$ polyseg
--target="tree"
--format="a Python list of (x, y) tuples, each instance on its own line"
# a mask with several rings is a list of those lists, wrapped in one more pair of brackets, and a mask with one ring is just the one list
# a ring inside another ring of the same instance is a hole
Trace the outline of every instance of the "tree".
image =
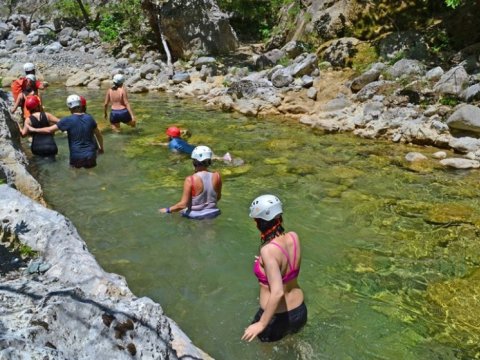
[(445, 0), (445, 2), (448, 7), (455, 8), (460, 5), (461, 1), (462, 0)]

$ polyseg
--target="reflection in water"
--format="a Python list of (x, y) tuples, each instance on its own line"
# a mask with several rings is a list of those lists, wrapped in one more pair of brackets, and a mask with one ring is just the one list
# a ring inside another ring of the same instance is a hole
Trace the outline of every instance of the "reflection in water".
[[(48, 203), (72, 220), (105, 270), (124, 275), (133, 291), (140, 296), (148, 296), (162, 304), (167, 315), (175, 319), (197, 345), (218, 359), (449, 359), (474, 357), (479, 338), (478, 302), (480, 285), (480, 246), (477, 240), (480, 222), (477, 172), (445, 172), (433, 160), (410, 166), (403, 158), (413, 147), (374, 142), (345, 135), (314, 135), (306, 128), (285, 120), (257, 120), (237, 115), (204, 111), (201, 104), (182, 102), (159, 94), (131, 95), (131, 102), (139, 121), (137, 129), (126, 129), (120, 134), (110, 133), (107, 123), (98, 122), (104, 130), (106, 153), (99, 158), (97, 167), (90, 170), (72, 170), (68, 168), (68, 150), (65, 136), (58, 133), (59, 155), (56, 163), (37, 163)], [(257, 283), (251, 272), (252, 261), (259, 244), (258, 235), (247, 214), (250, 200), (263, 193), (274, 193), (284, 201), (286, 210), (285, 229), (295, 228), (302, 240), (304, 255), (300, 280), (309, 310), (309, 322), (301, 333), (274, 344), (242, 343), (239, 339), (257, 308)], [(178, 201), (184, 177), (192, 172), (191, 160), (149, 143), (166, 140), (163, 132), (170, 124), (191, 129), (190, 144), (208, 144), (218, 155), (229, 151), (247, 162), (236, 168), (217, 162), (211, 167), (220, 171), (224, 180), (220, 217), (210, 221), (189, 221), (177, 215), (160, 215), (156, 209)], [(50, 112), (59, 116), (66, 115), (62, 90), (49, 89), (44, 98)], [(90, 112), (100, 121), (102, 112), (102, 92), (87, 92)], [(422, 148), (422, 153), (431, 154), (436, 149)]]

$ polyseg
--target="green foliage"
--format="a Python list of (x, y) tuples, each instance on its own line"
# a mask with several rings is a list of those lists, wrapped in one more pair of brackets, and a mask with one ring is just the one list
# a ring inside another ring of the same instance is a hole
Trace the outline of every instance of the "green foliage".
[(369, 68), (371, 64), (377, 61), (378, 57), (377, 51), (374, 46), (372, 46), (368, 43), (362, 43), (357, 46), (356, 49), (357, 50), (349, 62), (351, 63), (351, 68), (356, 72), (354, 73), (360, 74), (364, 72)]
[(115, 16), (107, 14), (102, 17), (96, 28), (99, 32), (102, 40), (107, 42), (111, 42), (118, 39), (122, 23), (122, 20), (114, 17)]
[(392, 58), (388, 60), (388, 65), (392, 65), (399, 61), (400, 60), (405, 58), (406, 56), (404, 52), (405, 51), (397, 51)]
[(140, 44), (146, 35), (142, 25), (144, 21), (144, 16), (141, 7), (141, 0), (126, 0), (114, 3), (110, 2), (103, 8), (98, 9), (99, 15), (97, 19), (92, 25), (94, 29), (98, 30), (102, 39), (107, 42), (118, 42), (123, 38), (129, 41), (135, 46)]
[[(77, 1), (73, 0), (59, 0), (55, 2), (55, 8), (59, 11), (61, 15), (67, 18), (82, 18), (83, 16), (79, 6), (78, 5)], [(89, 9), (88, 4), (85, 4), (85, 6), (88, 13)]]
[(443, 97), (439, 100), (440, 104), (445, 105), (452, 107), (453, 107), (459, 104), (460, 102), (458, 98), (449, 96), (444, 96), (446, 97)]
[(20, 254), (21, 254), (22, 258), (30, 258), (35, 256), (36, 254), (36, 252), (31, 248), (27, 245), (23, 244), (21, 244), (18, 250), (19, 250)]
[(218, 4), (221, 10), (231, 15), (230, 22), (240, 38), (258, 40), (267, 38), (271, 36), (273, 28), (277, 20), (277, 15), (282, 6), (293, 2), (296, 0), (273, 0), (269, 1), (247, 0), (219, 0)]
[(0, 88), (4, 87), (3, 86), (3, 78), (0, 77)]
[(460, 5), (461, 1), (462, 0), (445, 0), (445, 2), (448, 7), (455, 8)]

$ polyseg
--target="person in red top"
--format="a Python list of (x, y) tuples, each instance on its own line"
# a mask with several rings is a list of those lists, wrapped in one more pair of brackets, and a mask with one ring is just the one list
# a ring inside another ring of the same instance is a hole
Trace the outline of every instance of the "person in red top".
[[(27, 76), (32, 75), (36, 77), (36, 71), (34, 63), (25, 63), (23, 67), (25, 74), (25, 76), (13, 81), (11, 85), (12, 94), (15, 102), (16, 102), (17, 98), (22, 91), (24, 91), (27, 85)], [(40, 80), (35, 80), (36, 88), (41, 90), (45, 89), (48, 85), (48, 83), (39, 81)]]
[(26, 100), (30, 97), (36, 97), (41, 106), (42, 102), (38, 92), (36, 85), (36, 78), (33, 74), (26, 75), (26, 82), (25, 89), (19, 94), (11, 111), (14, 114), (18, 107), (21, 107), (24, 120), (30, 117), (30, 110), (26, 106)]
[(304, 294), (298, 284), (297, 279), (299, 274), (302, 254), (299, 240), (297, 234), (293, 232), (286, 233), (283, 227), (282, 204), (275, 195), (262, 195), (253, 200), (250, 209), (250, 217), (254, 219), (261, 234), (261, 243), (260, 254), (255, 258), (253, 271), (258, 280), (260, 289), (260, 308), (257, 312), (250, 326), (245, 329), (242, 339), (251, 342), (256, 336), (263, 342), (273, 342), (281, 339), (286, 335), (298, 332), (307, 323), (307, 309), (304, 302)]

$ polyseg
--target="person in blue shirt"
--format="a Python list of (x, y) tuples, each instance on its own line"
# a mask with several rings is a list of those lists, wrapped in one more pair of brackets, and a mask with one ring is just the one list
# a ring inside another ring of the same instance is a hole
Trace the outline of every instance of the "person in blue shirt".
[(174, 152), (183, 153), (191, 155), (195, 146), (190, 144), (186, 141), (181, 138), (181, 130), (177, 127), (173, 126), (166, 129), (166, 134), (169, 138), (168, 147), (170, 151)]
[(97, 151), (100, 154), (104, 152), (103, 141), (102, 135), (97, 126), (96, 122), (91, 115), (85, 113), (80, 96), (76, 95), (70, 95), (67, 99), (67, 105), (72, 115), (63, 118), (55, 124), (51, 126), (42, 128), (35, 128), (28, 126), (29, 132), (46, 133), (53, 133), (59, 130), (68, 132), (68, 141), (70, 153), (70, 166), (77, 168), (91, 168), (96, 166)]
[[(186, 140), (182, 139), (182, 136), (186, 136), (190, 134), (189, 130), (182, 130), (175, 126), (171, 126), (166, 130), (166, 134), (169, 138), (169, 143), (150, 143), (153, 145), (160, 145), (168, 147), (169, 150), (176, 153), (181, 153), (191, 155), (196, 146), (196, 145), (189, 144)], [(236, 166), (243, 165), (243, 160), (239, 158), (233, 160), (232, 157), (228, 151), (225, 155), (221, 156), (212, 155), (212, 159), (216, 160), (220, 160), (228, 164)]]

